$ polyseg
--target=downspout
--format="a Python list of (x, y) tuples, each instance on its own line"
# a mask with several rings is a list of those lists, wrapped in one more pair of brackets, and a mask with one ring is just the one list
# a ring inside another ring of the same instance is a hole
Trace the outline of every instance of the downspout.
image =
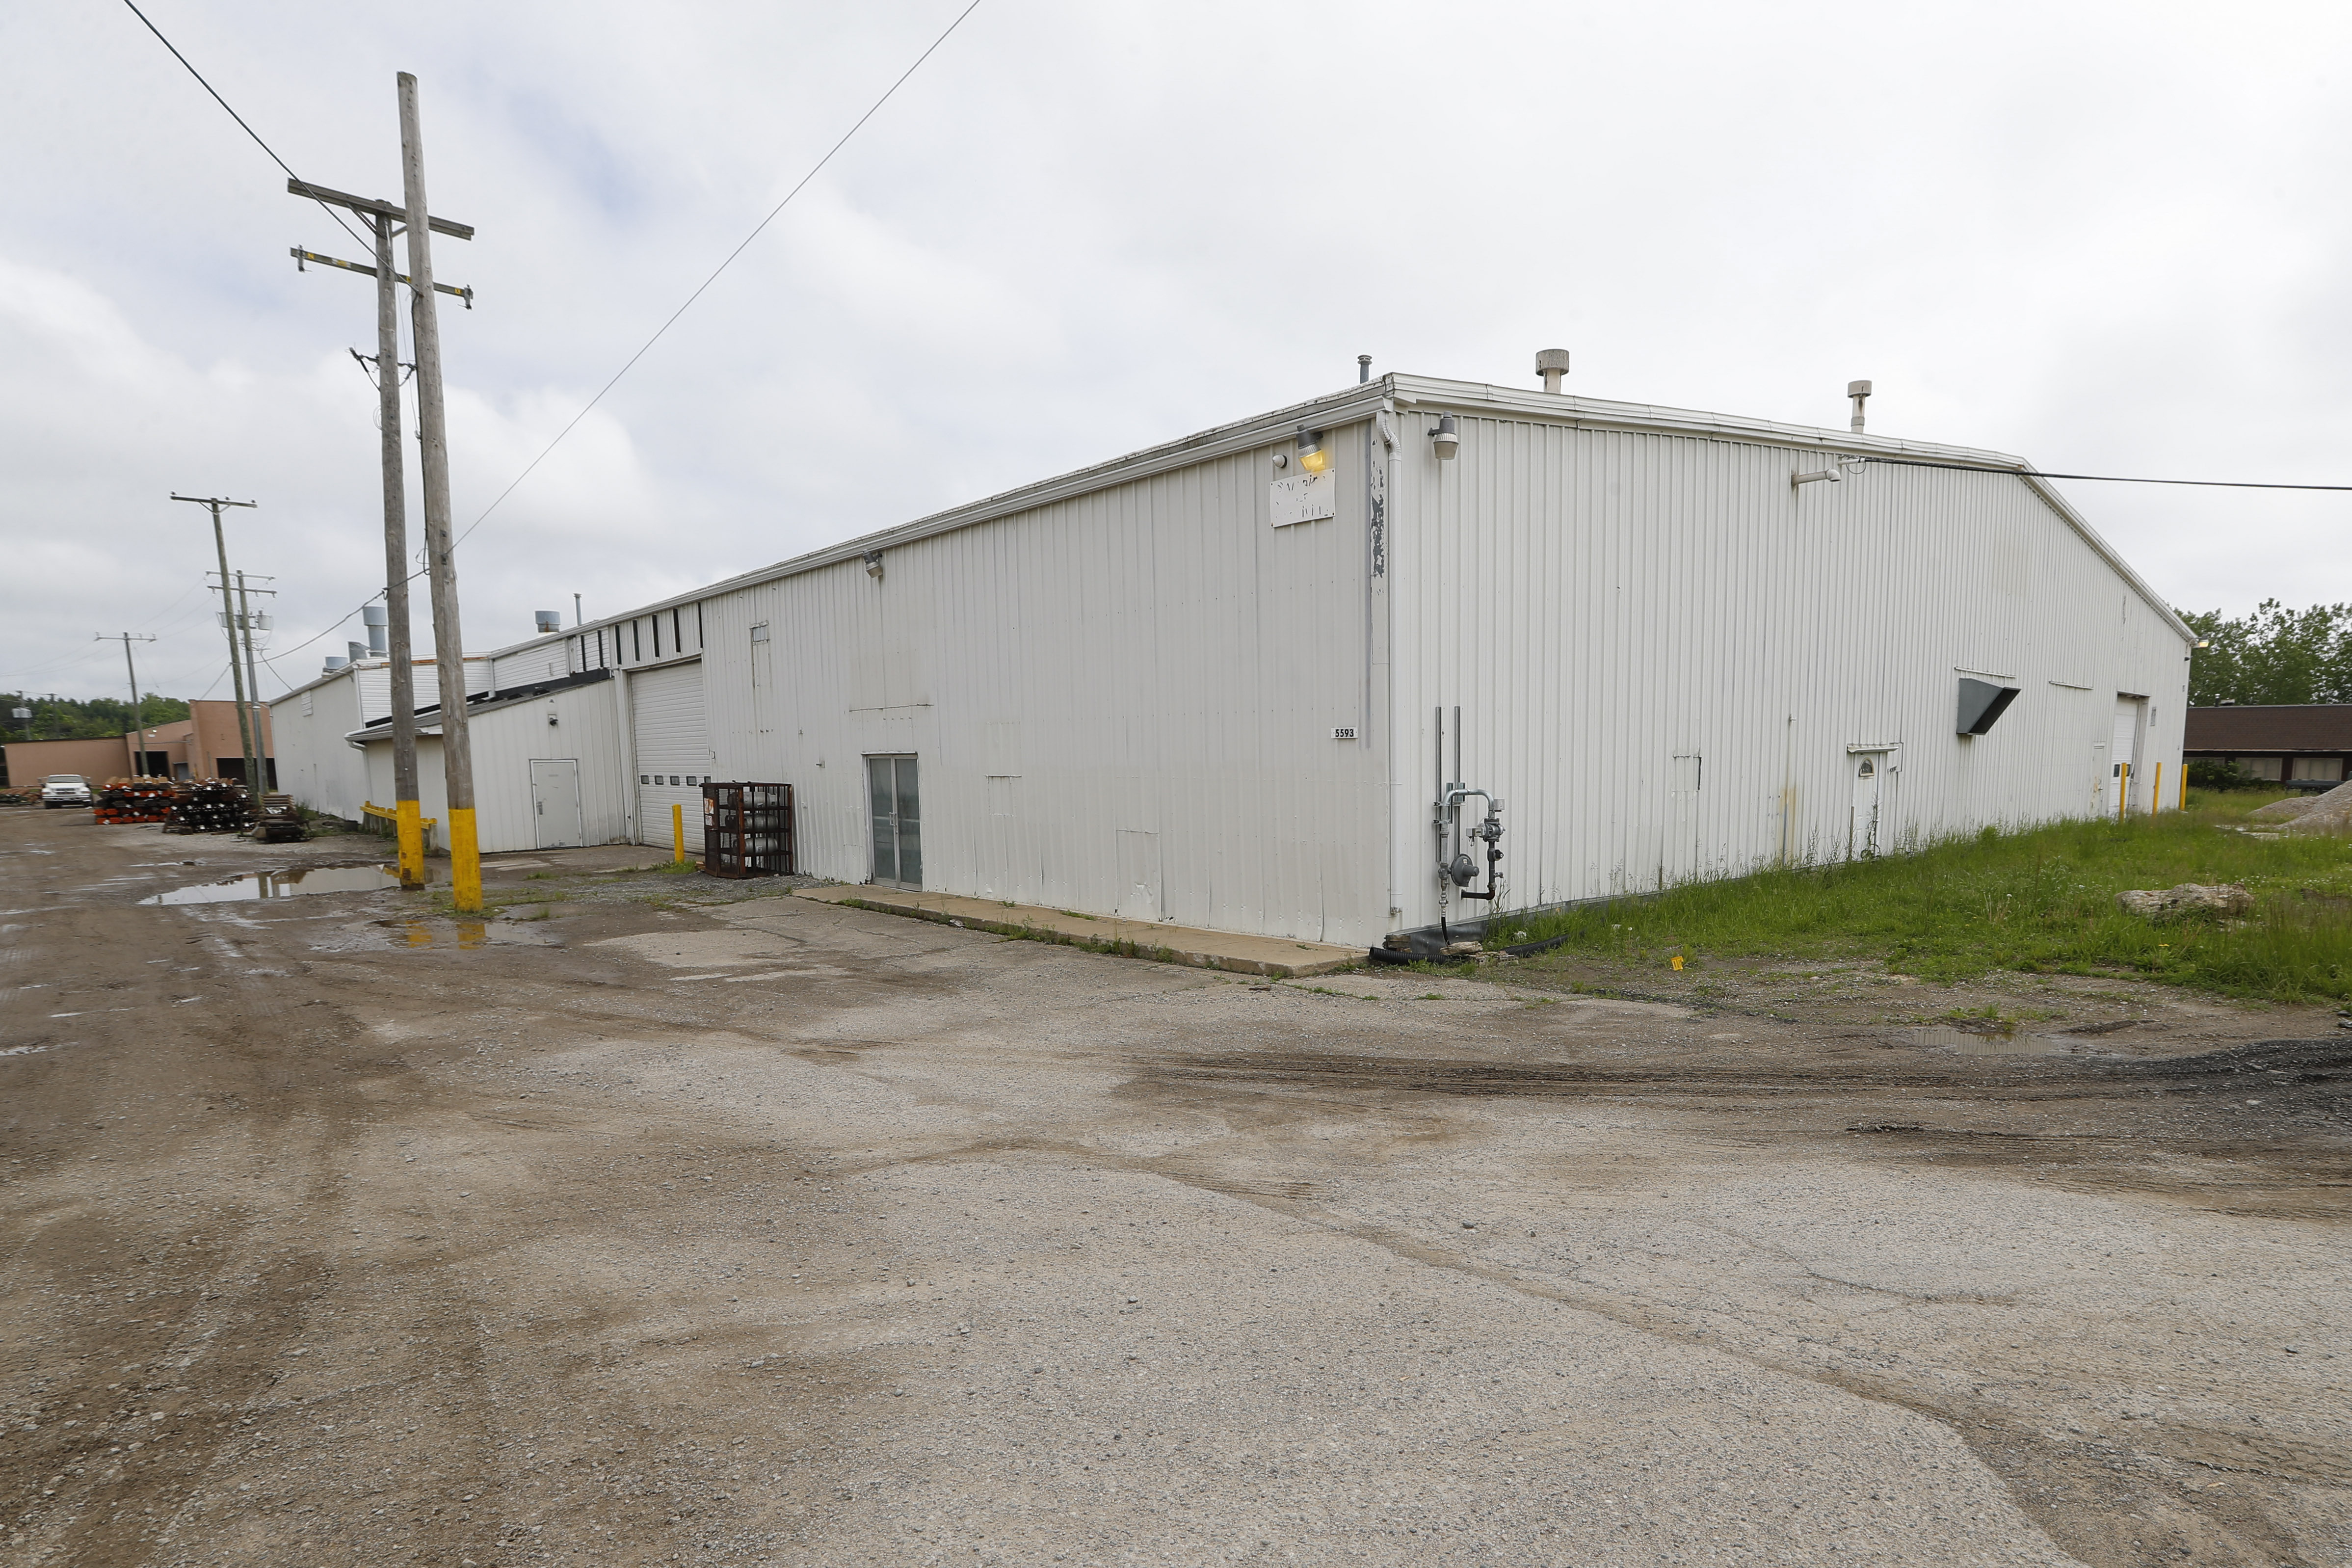
[(1399, 816), (1403, 801), (1393, 657), (1394, 609), (1388, 572), (1395, 505), (1401, 476), (1396, 416), (1392, 399), (1384, 398), (1370, 431), (1378, 445), (1368, 445), (1368, 470), (1379, 476), (1378, 503), (1370, 521), (1366, 610), (1367, 681), (1366, 714), (1370, 721), (1375, 668), (1387, 672), (1379, 688), (1390, 797), (1385, 835), (1388, 865), (1385, 931), (1398, 929), (1402, 915), (1402, 858)]

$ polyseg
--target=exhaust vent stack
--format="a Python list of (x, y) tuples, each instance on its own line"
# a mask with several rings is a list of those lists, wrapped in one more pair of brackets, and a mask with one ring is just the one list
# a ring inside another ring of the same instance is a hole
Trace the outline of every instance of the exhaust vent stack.
[(1850, 381), (1846, 394), (1852, 401), (1853, 408), (1850, 429), (1853, 433), (1859, 434), (1864, 431), (1864, 405), (1873, 390), (1873, 384), (1869, 379)]
[(541, 635), (561, 631), (561, 612), (553, 610), (539, 610), (534, 612), (536, 631)]
[(368, 648), (372, 654), (381, 657), (388, 652), (387, 641), (388, 612), (384, 605), (370, 605), (362, 608), (362, 618), (366, 632)]
[(1570, 365), (1570, 353), (1564, 349), (1547, 349), (1537, 353), (1536, 367), (1544, 383), (1544, 391), (1553, 394), (1560, 393), (1560, 379), (1569, 372)]

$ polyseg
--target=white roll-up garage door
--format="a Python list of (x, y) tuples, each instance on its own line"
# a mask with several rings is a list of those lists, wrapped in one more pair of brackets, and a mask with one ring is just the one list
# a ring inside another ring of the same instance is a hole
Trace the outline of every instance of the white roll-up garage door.
[(631, 678), (631, 693), (637, 772), (638, 837), (641, 843), (667, 847), (672, 843), (672, 805), (683, 805), (688, 853), (698, 852), (701, 834), (701, 785), (709, 777), (713, 760), (705, 710), (702, 667), (698, 661), (644, 672)]

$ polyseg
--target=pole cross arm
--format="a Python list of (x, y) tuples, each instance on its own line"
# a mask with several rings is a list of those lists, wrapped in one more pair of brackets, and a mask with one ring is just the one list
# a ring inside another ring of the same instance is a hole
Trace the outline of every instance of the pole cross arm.
[[(318, 263), (373, 277), (380, 277), (377, 268), (310, 252), (299, 247), (289, 248), (289, 255), (298, 261), (298, 269), (307, 269), (306, 263)], [(462, 299), (467, 310), (472, 308), (474, 292), (470, 286), (456, 287), (436, 280), (435, 290)], [(396, 273), (393, 275), (397, 283), (414, 286), (409, 276)]]
[[(374, 216), (381, 216), (405, 223), (406, 208), (387, 202), (362, 197), (289, 178), (287, 188), (290, 194)], [(430, 216), (427, 224), (431, 231), (470, 241), (475, 232), (472, 226)]]

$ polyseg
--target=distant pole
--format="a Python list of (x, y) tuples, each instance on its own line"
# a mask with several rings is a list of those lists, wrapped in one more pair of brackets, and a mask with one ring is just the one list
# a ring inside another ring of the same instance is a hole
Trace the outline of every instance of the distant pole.
[(126, 633), (111, 635), (99, 634), (94, 640), (121, 640), (123, 645), (131, 700), (133, 753), (131, 777), (142, 776), (146, 752), (145, 735), (147, 727), (143, 723), (143, 711), (131, 649), (132, 642), (158, 640), (153, 636)]
[(393, 252), (393, 220), (387, 214), (373, 213), (376, 251), (377, 363), (379, 386), (390, 695), (398, 874), (404, 888), (423, 888), (425, 875), (416, 752), (416, 728), (405, 523), (404, 479), (398, 354), (397, 288)]
[(454, 560), (443, 383), (430, 248), (430, 230), (415, 77), (404, 71), (397, 74), (414, 341), (416, 356), (424, 518), (436, 651), (454, 908), (475, 914), (482, 909), (480, 867), (467, 713), (463, 644)]
[(258, 670), (253, 638), (253, 613), (250, 608), (246, 573), (236, 573), (237, 598), (252, 712), (251, 727), (253, 762), (249, 765), (249, 796), (257, 816), (261, 796), (268, 791), (268, 742), (264, 731)]
[(575, 629), (583, 625), (582, 607), (582, 595), (575, 592)]
[(249, 791), (254, 750), (237, 640), (235, 608), (231, 595), (231, 583), (220, 510), (229, 506), (253, 508), (258, 503), (251, 501), (237, 501), (221, 498), (185, 497), (173, 492), (170, 499), (208, 506), (211, 511), (218, 560), (224, 610), (224, 623), (230, 648), (230, 668), (241, 735), (247, 759), (247, 786)]

